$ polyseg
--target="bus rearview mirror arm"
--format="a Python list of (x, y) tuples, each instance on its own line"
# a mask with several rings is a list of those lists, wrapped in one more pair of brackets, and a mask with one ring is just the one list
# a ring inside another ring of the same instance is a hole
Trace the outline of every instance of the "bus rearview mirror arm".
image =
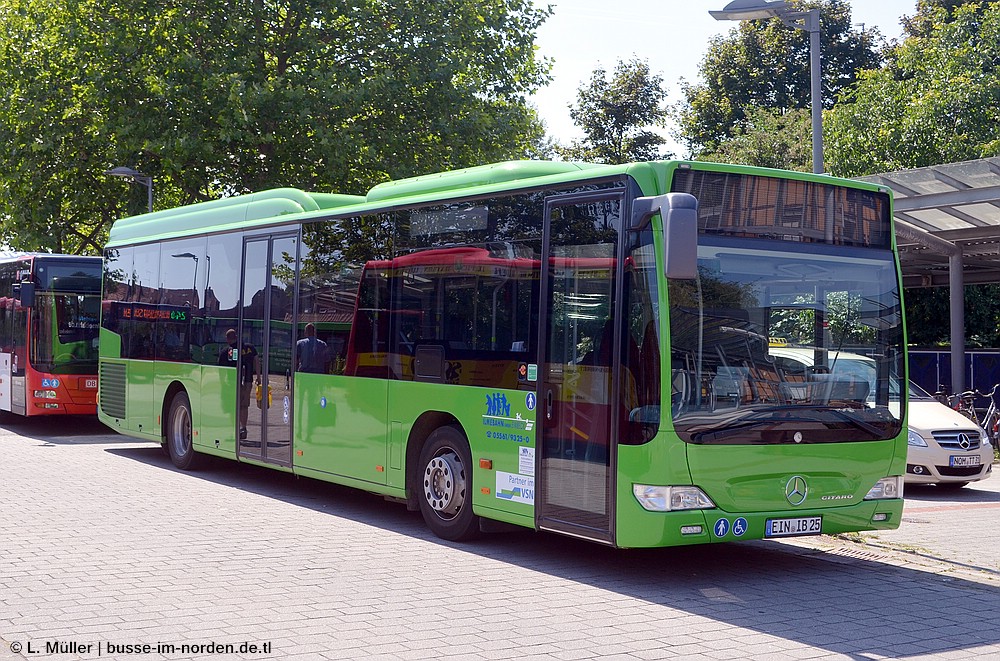
[(665, 275), (669, 278), (692, 279), (697, 277), (697, 239), (698, 235), (697, 200), (694, 196), (686, 193), (668, 193), (663, 195), (635, 198), (632, 203), (631, 230), (636, 231), (644, 229), (654, 215), (658, 214), (661, 218), (664, 242), (664, 255)]

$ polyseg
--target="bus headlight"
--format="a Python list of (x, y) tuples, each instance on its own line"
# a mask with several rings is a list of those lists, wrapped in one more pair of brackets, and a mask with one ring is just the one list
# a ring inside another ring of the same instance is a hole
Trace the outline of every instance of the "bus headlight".
[(671, 511), (715, 508), (715, 504), (701, 489), (695, 486), (660, 486), (633, 484), (633, 492), (642, 507), (649, 511)]
[(34, 390), (33, 393), (34, 398), (41, 399), (57, 399), (57, 392), (50, 390)]
[(863, 500), (893, 499), (902, 498), (903, 494), (903, 480), (902, 476), (889, 476), (881, 479), (873, 486)]

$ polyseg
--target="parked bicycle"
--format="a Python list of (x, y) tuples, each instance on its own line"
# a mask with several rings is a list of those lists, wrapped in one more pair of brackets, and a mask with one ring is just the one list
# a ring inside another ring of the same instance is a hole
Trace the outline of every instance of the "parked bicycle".
[[(1000, 440), (1000, 408), (997, 404), (996, 399), (1000, 386), (998, 382), (989, 393), (982, 393), (977, 390), (971, 390), (950, 396), (949, 406), (978, 424), (985, 432), (994, 448), (997, 448)], [(988, 406), (980, 416), (975, 406), (977, 399), (988, 399)]]

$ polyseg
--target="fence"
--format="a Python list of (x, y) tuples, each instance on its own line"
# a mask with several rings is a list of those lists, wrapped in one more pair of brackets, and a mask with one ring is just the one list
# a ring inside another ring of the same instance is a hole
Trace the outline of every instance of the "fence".
[[(961, 389), (964, 384), (959, 384), (955, 389), (951, 383), (951, 356), (949, 350), (909, 350), (909, 366), (910, 380), (931, 393), (941, 390), (952, 393), (957, 389)], [(965, 356), (965, 373), (968, 387), (987, 393), (996, 383), (1000, 383), (1000, 350), (983, 350), (981, 351), (966, 351)]]

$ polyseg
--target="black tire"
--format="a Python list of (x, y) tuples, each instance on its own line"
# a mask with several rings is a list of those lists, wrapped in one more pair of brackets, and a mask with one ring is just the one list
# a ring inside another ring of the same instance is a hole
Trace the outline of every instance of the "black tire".
[(178, 468), (184, 470), (196, 470), (203, 462), (203, 456), (196, 452), (193, 447), (192, 436), (192, 419), (190, 402), (186, 393), (182, 391), (175, 394), (170, 405), (165, 428), (165, 444), (172, 463)]
[(436, 536), (452, 541), (467, 541), (479, 535), (479, 517), (474, 515), (472, 509), (472, 460), (468, 442), (461, 430), (455, 426), (445, 426), (437, 429), (430, 434), (421, 450), (417, 469), (416, 480), (420, 510), (427, 525)]

